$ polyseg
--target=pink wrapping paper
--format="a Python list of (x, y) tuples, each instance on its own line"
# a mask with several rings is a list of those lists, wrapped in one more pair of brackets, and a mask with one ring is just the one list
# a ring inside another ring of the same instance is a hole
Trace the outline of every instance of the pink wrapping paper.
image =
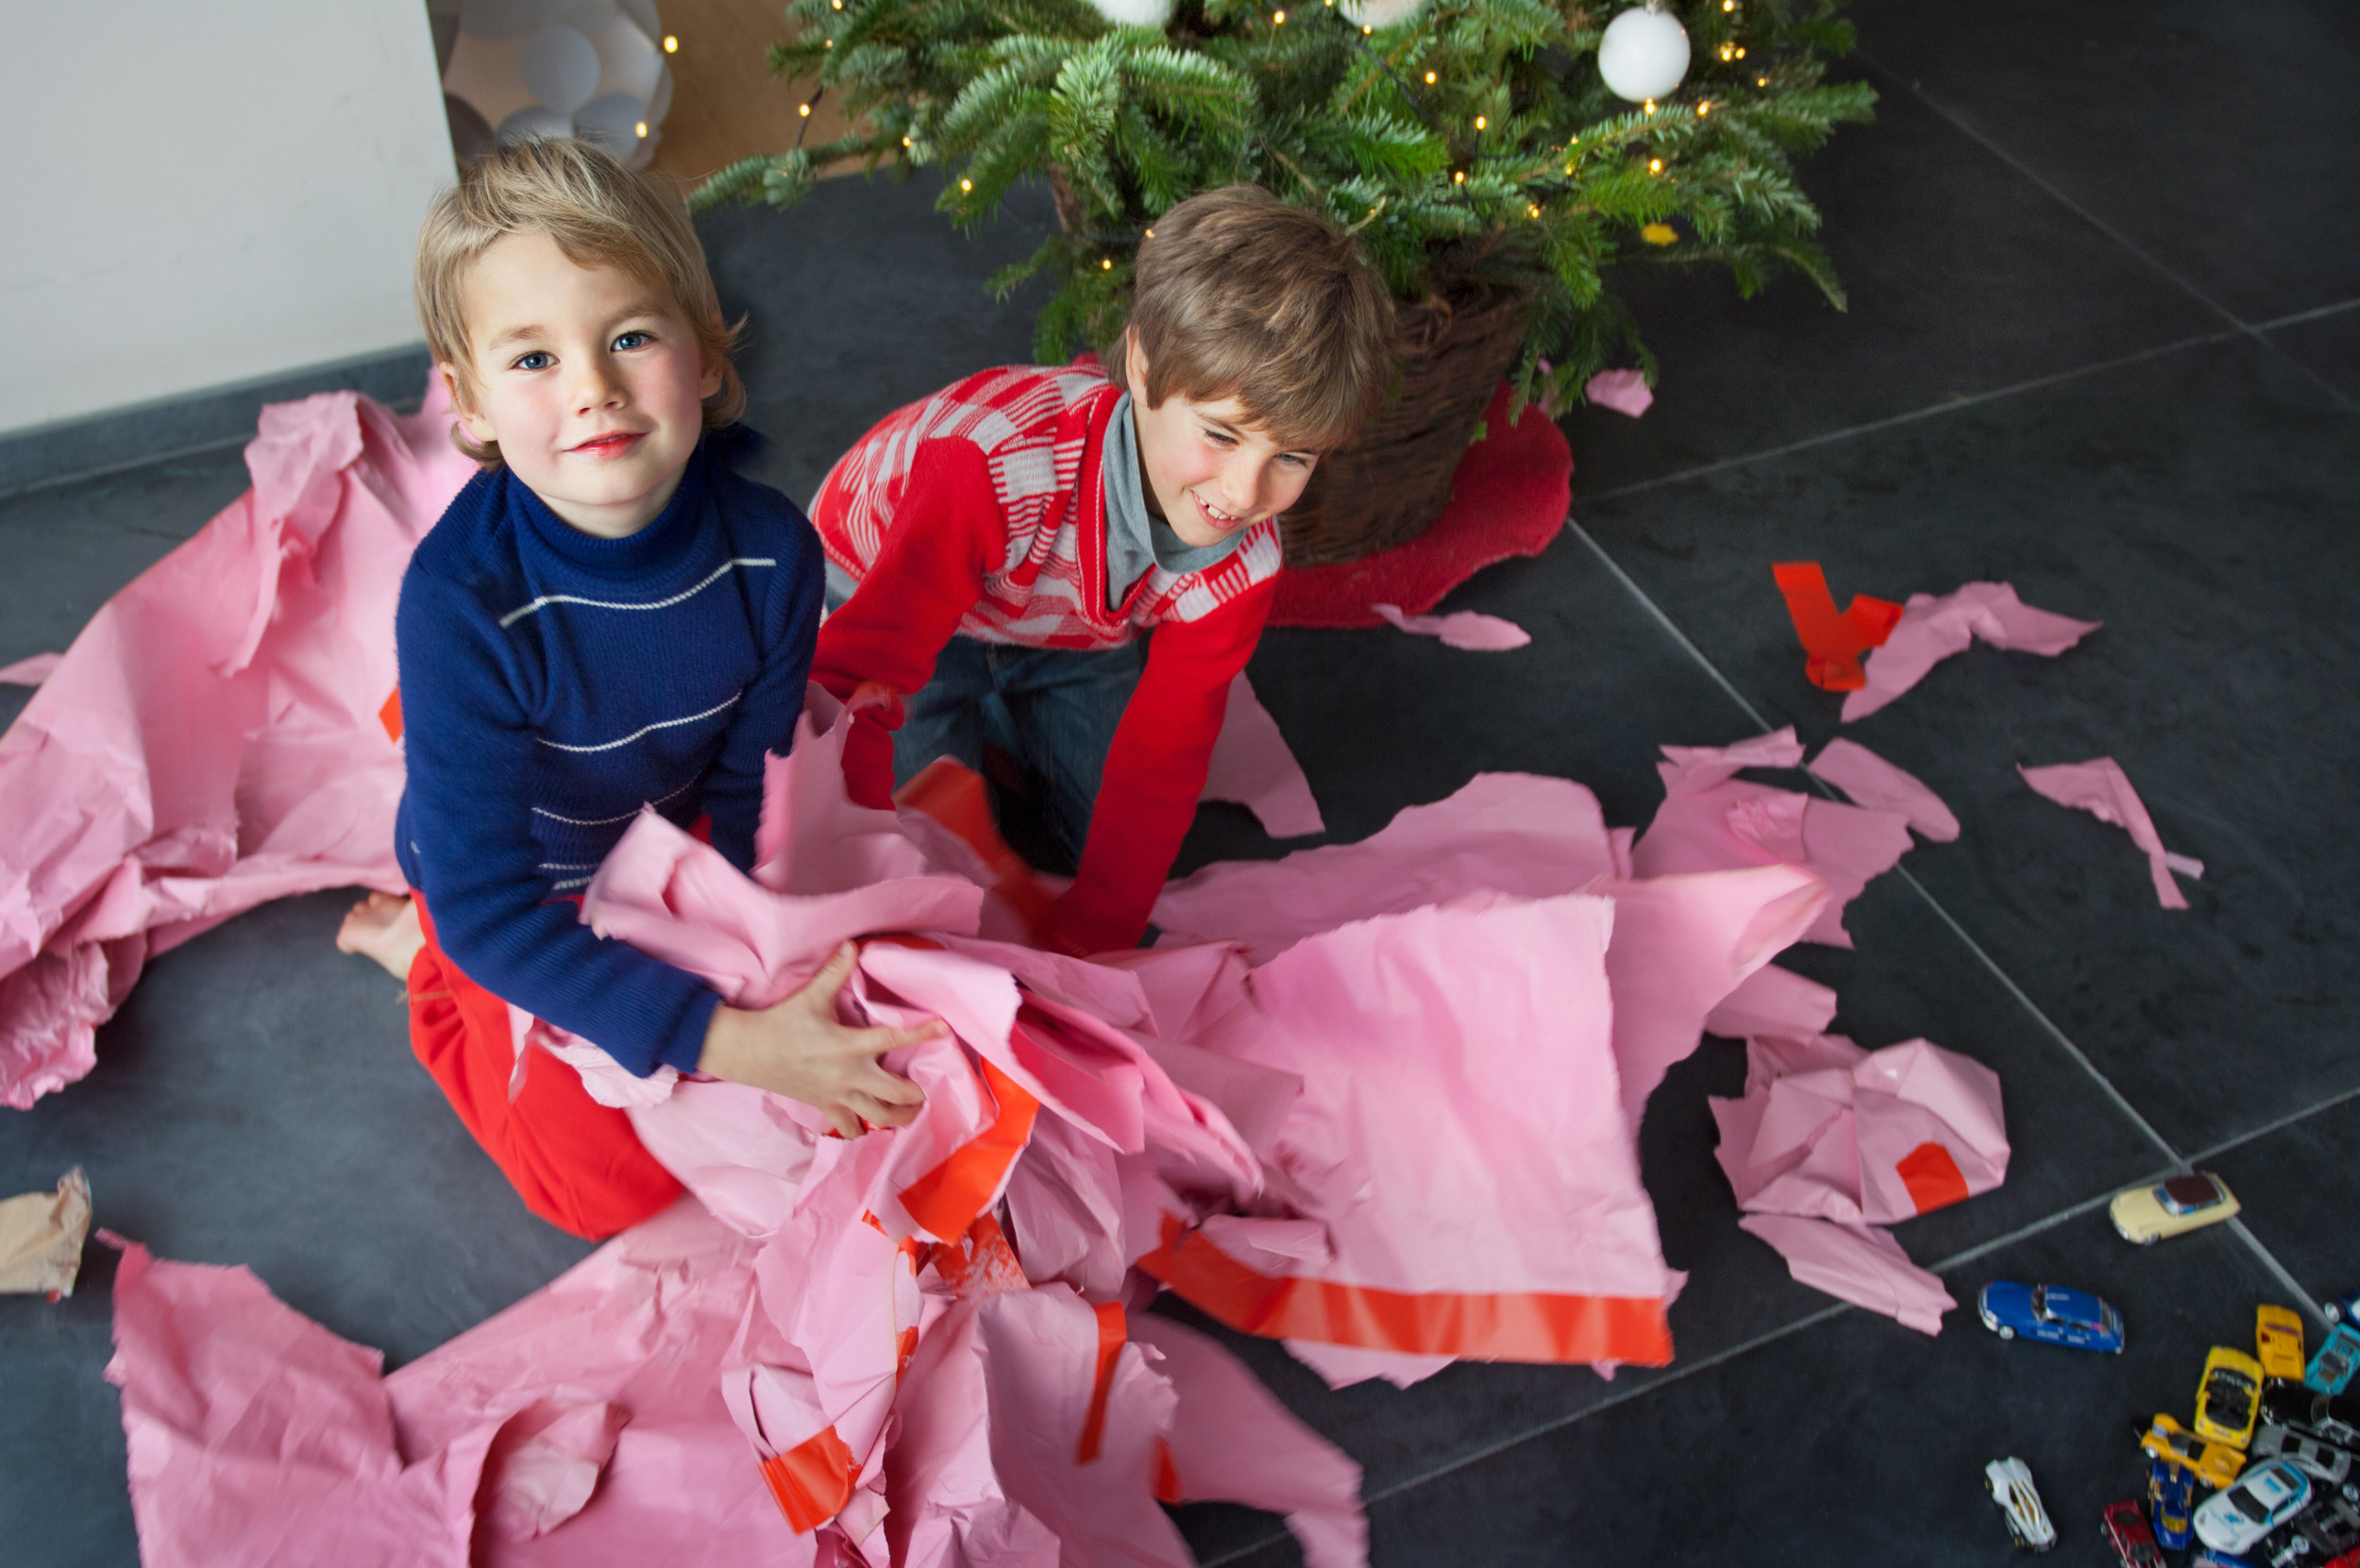
[(1369, 606), (1372, 612), (1402, 632), (1436, 637), (1446, 646), (1470, 651), (1503, 651), (1526, 647), (1532, 640), (1528, 633), (1509, 620), (1476, 612), (1465, 611), (1440, 615), (1407, 615), (1397, 605), (1379, 603)]
[(2053, 657), (2070, 649), (2103, 622), (2079, 620), (2024, 605), (2008, 582), (1971, 582), (1947, 596), (1912, 595), (1901, 619), (1882, 645), (1867, 654), (1864, 686), (1847, 695), (1841, 714), (1845, 723), (1873, 714), (1915, 685), (1938, 662), (1964, 650), (1978, 637), (1997, 648)]
[(1705, 1031), (1728, 1038), (1747, 1038), (1759, 1036), (1807, 1037), (1824, 1033), (1835, 1018), (1837, 1003), (1835, 991), (1777, 965), (1764, 965), (1744, 979), (1709, 1012), (1704, 1024)]
[(1590, 403), (1609, 408), (1633, 418), (1643, 415), (1652, 405), (1654, 396), (1642, 371), (1628, 368), (1604, 370), (1593, 376), (1585, 386), (1584, 396)]
[(1789, 728), (1726, 748), (1665, 747), (1660, 768), (1667, 797), (1631, 851), (1631, 866), (1642, 878), (1784, 863), (1808, 868), (1825, 881), (1831, 895), (1804, 939), (1848, 949), (1853, 944), (1842, 922), (1842, 910), (1872, 879), (1889, 869), (1911, 846), (1907, 818), (1899, 812), (1861, 809), (1734, 778), (1741, 767), (1799, 766), (1804, 752)]
[(1222, 729), (1210, 755), (1206, 782), (1199, 799), (1247, 805), (1271, 837), (1283, 839), (1323, 833), (1324, 824), (1306, 779), (1270, 713), (1260, 703), (1243, 671), (1233, 678)]
[(42, 652), (0, 667), (0, 684), (6, 684), (38, 688), (53, 674), (62, 658), (57, 652)]
[(1884, 1315), (1930, 1336), (1939, 1334), (1942, 1315), (1957, 1305), (1936, 1276), (1913, 1264), (1892, 1235), (1874, 1226), (1781, 1215), (1749, 1214), (1739, 1221), (1740, 1226), (1771, 1245), (1787, 1260), (1790, 1274), (1798, 1282)]
[(397, 891), (391, 826), (402, 782), (401, 754), (379, 717), (396, 683), (391, 620), (408, 556), (474, 467), (447, 442), (447, 413), (432, 396), (421, 415), (402, 419), (348, 392), (267, 408), (246, 459), (255, 487), (100, 609), (0, 741), (0, 1102), (20, 1108), (90, 1071), (93, 1029), (122, 1003), (146, 957), (266, 899), (355, 884)]
[(1900, 814), (1912, 829), (1930, 841), (1950, 842), (1960, 837), (1961, 828), (1956, 817), (1933, 791), (1913, 775), (1855, 742), (1840, 737), (1831, 740), (1807, 767), (1810, 773), (1843, 791), (1858, 807)]
[(2101, 820), (2126, 829), (2135, 845), (2148, 856), (2152, 883), (2160, 904), (2166, 909), (2185, 910), (2189, 904), (2173, 879), (2174, 872), (2200, 879), (2204, 869), (2202, 861), (2166, 851), (2142, 801), (2118, 764), (2109, 756), (2086, 762), (2029, 768), (2019, 766), (2018, 771), (2036, 792), (2061, 804), (2089, 812)]

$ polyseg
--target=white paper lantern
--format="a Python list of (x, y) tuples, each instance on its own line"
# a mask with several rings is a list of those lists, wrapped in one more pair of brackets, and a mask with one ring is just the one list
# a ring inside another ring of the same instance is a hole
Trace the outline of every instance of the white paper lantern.
[(1602, 77), (1611, 92), (1631, 102), (1641, 102), (1661, 98), (1678, 87), (1690, 61), (1690, 42), (1678, 20), (1667, 11), (1644, 7), (1625, 11), (1607, 25), (1599, 46), (1598, 63)]
[(433, 0), (459, 14), (460, 26), (443, 74), (446, 96), (474, 113), (464, 127), (453, 113), (454, 147), (473, 149), (483, 138), (478, 119), (504, 143), (532, 137), (580, 136), (638, 169), (650, 162), (672, 97), (673, 80), (658, 42), (663, 35), (653, 0)]
[(1115, 24), (1161, 29), (1169, 25), (1172, 8), (1172, 0), (1091, 0), (1092, 5), (1109, 21)]
[(543, 27), (527, 40), (519, 55), (519, 70), (526, 88), (539, 106), (570, 115), (598, 94), (600, 84), (600, 54), (591, 41), (573, 28), (561, 24)]
[(1425, 0), (1340, 0), (1339, 8), (1354, 24), (1366, 27), (1387, 27), (1405, 21), (1422, 8)]

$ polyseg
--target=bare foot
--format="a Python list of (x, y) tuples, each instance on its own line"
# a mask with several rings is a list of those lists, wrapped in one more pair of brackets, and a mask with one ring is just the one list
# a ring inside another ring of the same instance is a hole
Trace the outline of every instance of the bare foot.
[(424, 947), (425, 938), (413, 899), (374, 891), (349, 911), (337, 933), (336, 945), (341, 952), (364, 955), (378, 962), (397, 979), (407, 981), (413, 960)]

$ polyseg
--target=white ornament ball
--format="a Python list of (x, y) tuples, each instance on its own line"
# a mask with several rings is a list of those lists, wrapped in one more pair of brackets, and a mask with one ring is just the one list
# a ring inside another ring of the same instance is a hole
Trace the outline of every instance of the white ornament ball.
[(1684, 76), (1690, 59), (1690, 42), (1678, 20), (1667, 11), (1635, 8), (1617, 16), (1605, 29), (1598, 50), (1598, 67), (1609, 89), (1628, 101), (1641, 102), (1664, 97), (1677, 88)]
[(1356, 25), (1371, 27), (1387, 27), (1406, 20), (1422, 8), (1426, 0), (1340, 0), (1339, 8)]
[(1172, 0), (1091, 0), (1092, 5), (1110, 22), (1121, 25), (1161, 29), (1169, 25), (1172, 8)]

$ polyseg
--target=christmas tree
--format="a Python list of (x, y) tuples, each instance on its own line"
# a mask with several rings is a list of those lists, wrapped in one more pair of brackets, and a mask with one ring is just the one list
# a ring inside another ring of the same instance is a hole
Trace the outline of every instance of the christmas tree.
[(1158, 215), (1192, 193), (1248, 180), (1349, 226), (1404, 303), (1508, 288), (1526, 301), (1525, 343), (1512, 373), (1518, 396), (1562, 407), (1603, 366), (1633, 361), (1655, 372), (1629, 310), (1606, 286), (1615, 263), (1720, 264), (1749, 296), (1778, 269), (1799, 270), (1840, 309), (1844, 294), (1815, 236), (1819, 219), (1791, 166), (1842, 123), (1870, 118), (1873, 91), (1822, 79), (1853, 38), (1831, 0), (1701, 0), (1629, 12), (1559, 0), (791, 0), (794, 38), (772, 48), (771, 70), (837, 95), (858, 128), (826, 143), (741, 160), (714, 175), (691, 203), (801, 200), (819, 170), (846, 158), (947, 171), (940, 208), (963, 225), (986, 219), (1020, 179), (1049, 180), (1062, 230), (992, 282), (1002, 292), (1045, 273), (1058, 287), (1038, 319), (1036, 351), (1046, 363), (1112, 341), (1126, 317), (1131, 256)]

